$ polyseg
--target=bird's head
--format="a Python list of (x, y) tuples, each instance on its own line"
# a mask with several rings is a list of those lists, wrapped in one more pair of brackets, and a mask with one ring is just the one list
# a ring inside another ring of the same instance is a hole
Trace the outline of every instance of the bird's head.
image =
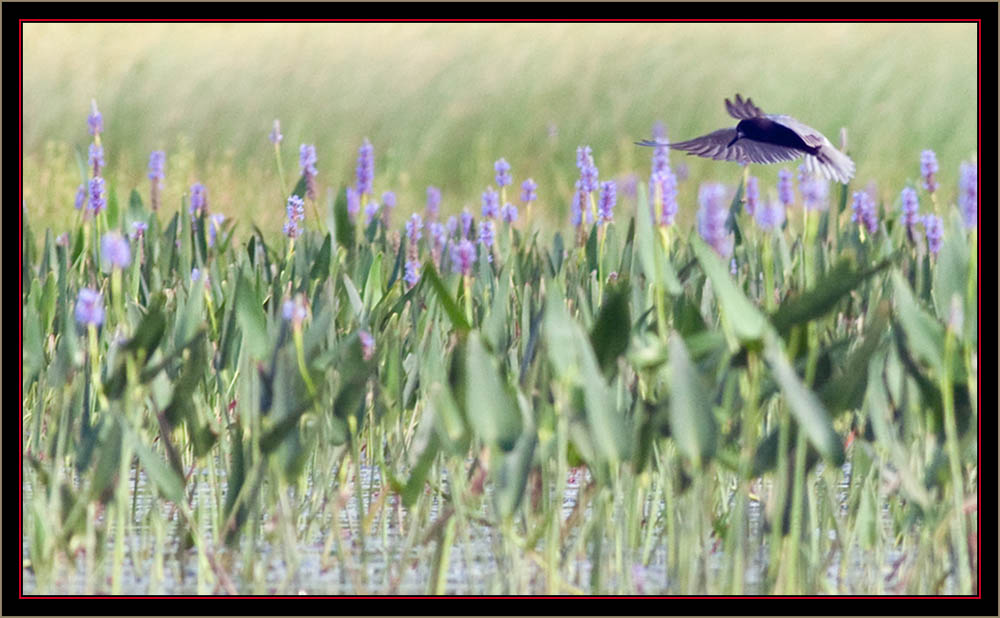
[(745, 129), (745, 125), (747, 124), (747, 120), (741, 120), (738, 124), (736, 128), (736, 134), (732, 140), (727, 144), (727, 148), (731, 146), (739, 140), (745, 137), (747, 133)]

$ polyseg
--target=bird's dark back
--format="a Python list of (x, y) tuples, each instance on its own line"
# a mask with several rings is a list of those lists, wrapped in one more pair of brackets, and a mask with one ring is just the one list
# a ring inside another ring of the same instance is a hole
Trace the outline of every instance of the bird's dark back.
[(757, 141), (796, 149), (814, 155), (819, 151), (818, 147), (812, 147), (806, 144), (802, 138), (793, 130), (765, 117), (756, 117), (749, 119), (741, 120), (738, 124), (738, 129), (745, 137)]

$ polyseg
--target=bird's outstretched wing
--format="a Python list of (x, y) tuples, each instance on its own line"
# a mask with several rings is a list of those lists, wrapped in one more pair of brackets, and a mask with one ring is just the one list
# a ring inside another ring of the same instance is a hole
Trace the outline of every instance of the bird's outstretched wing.
[(749, 97), (744, 101), (739, 94), (736, 94), (734, 103), (725, 98), (725, 105), (728, 113), (733, 117), (740, 120), (758, 117), (764, 115), (762, 110), (753, 104)]
[(765, 143), (743, 138), (729, 145), (737, 135), (737, 128), (725, 128), (691, 140), (669, 144), (670, 148), (684, 151), (694, 155), (719, 160), (759, 163), (763, 164), (794, 160), (802, 156), (803, 152), (793, 148)]
[(829, 140), (824, 135), (814, 128), (810, 127), (787, 115), (767, 115), (766, 117), (796, 132), (807, 145), (818, 148), (818, 153), (814, 156), (809, 154), (805, 158), (806, 169), (811, 173), (821, 175), (831, 180), (846, 184), (855, 174), (855, 164), (847, 155), (835, 148)]

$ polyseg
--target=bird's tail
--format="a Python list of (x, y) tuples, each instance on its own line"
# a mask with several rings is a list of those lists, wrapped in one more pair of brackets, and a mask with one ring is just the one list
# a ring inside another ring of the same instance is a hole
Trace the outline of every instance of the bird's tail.
[(847, 155), (828, 144), (823, 144), (815, 156), (806, 156), (806, 165), (808, 170), (814, 173), (818, 173), (828, 178), (844, 184), (848, 183), (855, 173), (855, 164)]

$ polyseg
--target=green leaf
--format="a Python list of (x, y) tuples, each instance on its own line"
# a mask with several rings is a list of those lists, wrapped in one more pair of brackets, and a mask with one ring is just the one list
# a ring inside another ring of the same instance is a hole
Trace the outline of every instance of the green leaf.
[(360, 319), (364, 312), (364, 304), (358, 291), (352, 280), (350, 278), (347, 273), (343, 273), (343, 278), (344, 286), (347, 293), (350, 304), (356, 318)]
[(238, 276), (235, 295), (236, 303), (237, 321), (243, 333), (243, 339), (251, 356), (258, 359), (264, 358), (268, 352), (269, 344), (267, 334), (266, 317), (260, 303), (252, 286), (242, 271)]
[(525, 432), (518, 440), (513, 450), (500, 456), (499, 466), (491, 466), (496, 469), (494, 499), (498, 511), (503, 518), (508, 518), (514, 514), (523, 500), (533, 457), (538, 443), (537, 432)]
[(433, 290), (455, 329), (461, 333), (468, 332), (471, 328), (462, 311), (455, 300), (451, 296), (438, 275), (432, 262), (428, 260), (425, 264), (423, 270), (421, 277), (421, 281), (427, 281)]
[(854, 349), (840, 366), (839, 370), (833, 378), (825, 384), (819, 396), (832, 414), (844, 409), (857, 409), (862, 405), (869, 374), (868, 367), (873, 354), (880, 348), (887, 331), (889, 309), (887, 301), (882, 301), (877, 308), (874, 318), (867, 326), (864, 339), (860, 345)]
[(792, 296), (785, 300), (771, 317), (772, 324), (785, 337), (795, 325), (802, 324), (827, 314), (835, 309), (837, 302), (869, 277), (885, 268), (891, 263), (887, 260), (872, 268), (865, 270), (857, 270), (852, 259), (845, 257), (823, 275), (812, 288), (800, 294)]
[(631, 321), (628, 300), (630, 289), (627, 280), (622, 280), (618, 285), (608, 286), (605, 290), (605, 298), (594, 324), (590, 337), (599, 366), (606, 377), (611, 377), (615, 372), (617, 358), (625, 352), (629, 345)]
[(381, 301), (384, 291), (382, 265), (383, 255), (380, 251), (374, 258), (367, 275), (364, 287), (364, 303), (365, 309), (369, 312)]
[(349, 216), (347, 210), (347, 203), (346, 188), (341, 188), (337, 195), (334, 205), (335, 237), (338, 246), (343, 247), (349, 251), (353, 249), (355, 236), (354, 225)]
[(901, 273), (894, 270), (892, 275), (895, 297), (896, 314), (906, 336), (909, 349), (937, 373), (943, 371), (944, 329), (943, 325), (921, 309), (919, 304), (913, 296), (907, 283)]
[(307, 196), (307, 181), (305, 175), (301, 175), (295, 186), (293, 187), (291, 195), (300, 197), (301, 199), (305, 200)]
[(692, 363), (682, 337), (676, 332), (671, 335), (669, 343), (669, 358), (667, 367), (670, 389), (669, 417), (671, 434), (674, 438), (679, 449), (694, 465), (697, 470), (712, 457), (716, 448), (717, 430), (710, 397), (704, 381)]
[(147, 477), (166, 499), (179, 504), (185, 503), (184, 496), (184, 482), (181, 476), (143, 443), (133, 430), (129, 429), (128, 434), (131, 444), (146, 472)]
[(522, 431), (521, 415), (511, 394), (510, 389), (477, 332), (471, 332), (469, 338), (466, 359), (466, 410), (471, 429), (487, 443), (496, 445), (505, 451), (511, 450)]
[(711, 282), (722, 313), (737, 338), (742, 341), (756, 341), (761, 339), (768, 324), (764, 316), (746, 297), (733, 281), (727, 268), (717, 254), (697, 235), (691, 234), (691, 246), (706, 275)]
[(329, 276), (331, 260), (332, 237), (329, 233), (325, 236), (323, 244), (317, 257), (316, 257), (310, 272), (310, 279), (321, 283)]
[(809, 440), (826, 460), (838, 465), (843, 463), (844, 455), (841, 440), (834, 430), (829, 416), (817, 396), (804, 385), (788, 361), (780, 346), (780, 340), (772, 336), (767, 338), (764, 350), (764, 356), (770, 366), (772, 374), (785, 396), (789, 409), (804, 431)]

